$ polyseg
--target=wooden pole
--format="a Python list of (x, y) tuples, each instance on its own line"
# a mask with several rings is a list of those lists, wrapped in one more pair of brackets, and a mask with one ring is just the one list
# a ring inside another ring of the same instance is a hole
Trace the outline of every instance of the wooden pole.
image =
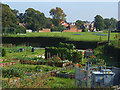
[(110, 21), (110, 25), (108, 33), (108, 45), (110, 45), (110, 33), (111, 29), (110, 31), (111, 27), (111, 23)]
[(108, 35), (108, 45), (110, 45), (110, 30), (109, 28)]

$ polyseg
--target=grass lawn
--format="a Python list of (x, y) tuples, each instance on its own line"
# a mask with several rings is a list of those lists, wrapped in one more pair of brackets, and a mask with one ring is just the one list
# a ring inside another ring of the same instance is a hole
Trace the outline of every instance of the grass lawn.
[[(17, 35), (11, 34), (7, 36), (14, 37), (57, 37), (66, 38), (67, 40), (78, 41), (100, 41), (100, 36), (94, 34), (97, 33), (107, 35), (108, 33), (94, 32), (43, 32), (37, 33), (39, 32), (35, 32), (33, 33), (28, 33), (24, 35)], [(110, 40), (116, 40), (114, 38), (116, 34), (119, 34), (117, 33), (111, 33)], [(108, 36), (101, 36), (102, 41), (107, 41), (108, 40)], [(83, 34), (81, 35), (71, 35), (73, 34)]]

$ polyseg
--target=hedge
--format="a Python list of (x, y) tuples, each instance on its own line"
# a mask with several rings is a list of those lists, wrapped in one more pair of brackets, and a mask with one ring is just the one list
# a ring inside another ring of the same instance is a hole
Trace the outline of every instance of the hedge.
[[(11, 43), (15, 45), (19, 45), (24, 44), (35, 47), (58, 47), (60, 42), (67, 43), (69, 43), (74, 44), (77, 49), (86, 49), (90, 48), (93, 49), (97, 47), (97, 42), (91, 41), (70, 41), (65, 39), (67, 38), (63, 38), (49, 37), (2, 37), (2, 43), (6, 44), (10, 44)], [(71, 45), (70, 49), (72, 47)]]
[(60, 42), (58, 47), (46, 47), (45, 50), (45, 59), (47, 59), (53, 56), (53, 55), (57, 55), (59, 57), (63, 60), (73, 60), (71, 61), (76, 62), (76, 60), (80, 61), (82, 58), (82, 53), (81, 52), (73, 51), (74, 48), (74, 44), (60, 43), (62, 42)]

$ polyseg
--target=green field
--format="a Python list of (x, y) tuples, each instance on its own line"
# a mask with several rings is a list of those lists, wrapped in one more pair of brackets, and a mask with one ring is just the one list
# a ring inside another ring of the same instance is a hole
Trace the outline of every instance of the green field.
[[(66, 38), (67, 40), (76, 41), (100, 41), (100, 36), (99, 35), (95, 35), (95, 33), (97, 33), (107, 35), (108, 33), (94, 32), (43, 32), (37, 33), (39, 32), (35, 32), (31, 33), (27, 33), (23, 35), (19, 35), (11, 34), (6, 36), (15, 37), (55, 37)], [(119, 34), (117, 33), (111, 33), (110, 38), (110, 40), (116, 40), (114, 38), (116, 34)], [(107, 41), (108, 40), (108, 36), (101, 36), (101, 40), (103, 41)], [(81, 35), (71, 35), (73, 34), (83, 34)]]

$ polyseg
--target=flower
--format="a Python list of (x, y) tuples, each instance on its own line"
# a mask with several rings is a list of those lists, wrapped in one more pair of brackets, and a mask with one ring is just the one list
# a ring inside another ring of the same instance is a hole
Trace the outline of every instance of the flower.
[(95, 58), (94, 54), (93, 56), (92, 54), (92, 58)]
[(80, 68), (84, 67), (80, 64), (76, 64), (75, 66), (79, 68), (80, 66)]

